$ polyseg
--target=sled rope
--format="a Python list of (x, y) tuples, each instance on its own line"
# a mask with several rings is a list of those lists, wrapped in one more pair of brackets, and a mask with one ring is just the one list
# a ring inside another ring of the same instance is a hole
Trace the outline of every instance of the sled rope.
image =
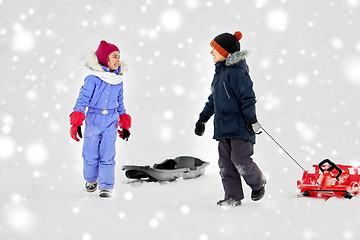
[(131, 161), (132, 161), (132, 165), (135, 165), (130, 151), (127, 140), (125, 143), (126, 143), (127, 150), (129, 154)]
[(317, 184), (320, 189), (321, 189), (321, 185), (310, 175), (308, 173), (295, 159), (295, 158), (290, 155), (274, 138), (261, 126), (261, 128), (275, 143), (290, 157), (304, 172)]

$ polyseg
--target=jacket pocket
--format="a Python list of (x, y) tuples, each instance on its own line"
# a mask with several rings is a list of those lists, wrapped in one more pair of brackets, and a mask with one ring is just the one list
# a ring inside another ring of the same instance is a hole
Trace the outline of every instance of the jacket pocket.
[(229, 99), (231, 98), (226, 86), (225, 82), (223, 80), (223, 84), (224, 88), (226, 94)]
[(226, 114), (222, 114), (220, 118), (220, 129), (221, 135), (237, 134), (235, 133), (238, 132), (240, 127), (240, 121), (239, 117), (241, 117), (236, 113), (230, 113)]

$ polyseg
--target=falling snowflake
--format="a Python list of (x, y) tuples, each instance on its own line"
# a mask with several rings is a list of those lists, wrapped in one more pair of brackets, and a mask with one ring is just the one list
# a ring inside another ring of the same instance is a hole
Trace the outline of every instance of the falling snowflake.
[(315, 136), (314, 130), (313, 130), (308, 126), (304, 123), (300, 121), (299, 121), (295, 123), (295, 125), (296, 129), (300, 135), (304, 140), (312, 140)]
[(360, 86), (360, 67), (359, 69), (360, 63), (360, 58), (358, 57), (350, 57), (346, 59), (343, 64), (343, 73), (349, 81), (358, 86)]
[(177, 30), (181, 27), (183, 19), (181, 18), (183, 18), (179, 11), (175, 9), (166, 9), (160, 16), (160, 23), (163, 28), (168, 31), (172, 32)]
[(182, 214), (186, 215), (189, 214), (190, 210), (190, 207), (186, 205), (183, 205), (180, 210)]
[(132, 193), (130, 192), (125, 192), (124, 195), (124, 199), (127, 201), (132, 201), (134, 197)]
[(8, 224), (15, 230), (21, 233), (25, 234), (30, 232), (34, 230), (35, 226), (36, 220), (34, 216), (31, 211), (21, 205), (17, 204), (13, 206), (12, 206), (7, 209), (6, 210), (5, 214), (5, 218)]
[(82, 240), (92, 240), (92, 236), (88, 233), (84, 233), (82, 237)]
[(48, 156), (48, 151), (46, 147), (42, 144), (37, 143), (30, 145), (27, 149), (25, 155), (27, 156), (25, 156), (28, 162), (33, 165), (42, 165), (47, 160)]
[(170, 110), (168, 110), (164, 112), (164, 118), (167, 119), (172, 119), (174, 115), (172, 111)]
[(185, 3), (186, 6), (191, 9), (196, 9), (199, 5), (199, 0), (186, 0)]
[(16, 149), (16, 145), (15, 142), (12, 138), (6, 137), (1, 137), (0, 135), (0, 159), (6, 159), (11, 158), (14, 154)]
[(287, 13), (284, 10), (280, 9), (275, 9), (271, 11), (270, 11), (267, 16), (266, 19), (266, 23), (270, 30), (274, 32), (282, 32), (286, 30), (288, 25), (289, 25), (289, 17)]
[(35, 46), (35, 37), (32, 32), (26, 29), (20, 24), (16, 23), (15, 25), (14, 23), (13, 29), (15, 33), (12, 44), (13, 50), (24, 53), (29, 52), (33, 50)]

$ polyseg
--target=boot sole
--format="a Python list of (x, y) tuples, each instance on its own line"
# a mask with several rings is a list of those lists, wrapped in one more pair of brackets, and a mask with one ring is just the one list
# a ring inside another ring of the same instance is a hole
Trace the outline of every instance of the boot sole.
[(112, 196), (112, 191), (108, 190), (101, 190), (99, 194), (99, 197), (106, 198), (111, 198)]
[(262, 199), (264, 197), (265, 193), (265, 188), (263, 188), (262, 193), (260, 196), (256, 197), (252, 197), (250, 198), (254, 201), (258, 201)]
[(97, 182), (96, 185), (94, 189), (88, 189), (86, 184), (85, 183), (85, 188), (87, 192), (92, 192), (96, 191), (98, 186), (97, 187)]

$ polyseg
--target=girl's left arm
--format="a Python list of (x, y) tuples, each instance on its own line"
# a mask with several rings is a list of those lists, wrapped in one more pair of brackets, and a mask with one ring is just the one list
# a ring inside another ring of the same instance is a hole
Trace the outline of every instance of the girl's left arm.
[(117, 110), (119, 115), (125, 114), (126, 112), (126, 111), (123, 100), (123, 83), (121, 83), (121, 88), (120, 86), (117, 102), (118, 100), (118, 106)]

